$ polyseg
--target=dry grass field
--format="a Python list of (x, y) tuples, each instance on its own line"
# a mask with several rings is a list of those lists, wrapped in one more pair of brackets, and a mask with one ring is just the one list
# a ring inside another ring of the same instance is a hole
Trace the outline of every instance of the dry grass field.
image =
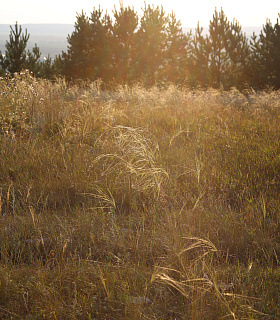
[(11, 79), (1, 78), (0, 83), (0, 319), (162, 319), (216, 320), (221, 319), (280, 319), (280, 92), (228, 91), (178, 89), (174, 87), (145, 89), (138, 85), (105, 90), (100, 83), (67, 87), (62, 80), (55, 83), (34, 79), (28, 72)]

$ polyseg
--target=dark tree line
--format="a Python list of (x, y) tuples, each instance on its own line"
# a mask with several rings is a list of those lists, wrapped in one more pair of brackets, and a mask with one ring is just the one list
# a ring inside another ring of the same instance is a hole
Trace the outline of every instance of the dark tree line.
[(227, 89), (234, 87), (241, 89), (247, 87), (262, 89), (268, 86), (276, 89), (280, 89), (280, 27), (278, 18), (274, 26), (268, 19), (260, 34), (248, 39), (236, 20), (229, 22), (222, 9), (214, 12), (212, 19), (209, 24), (209, 32), (204, 34), (199, 24), (193, 33), (185, 34), (182, 29), (181, 22), (177, 20), (174, 13), (167, 15), (162, 7), (156, 7), (145, 4), (141, 18), (131, 7), (121, 7), (118, 12), (115, 8), (112, 17), (98, 8), (94, 8), (89, 17), (83, 12), (77, 15), (73, 33), (68, 36), (68, 47), (67, 52), (63, 52), (52, 62), (50, 58), (43, 62), (39, 62), (40, 52), (37, 46), (31, 51), (26, 52), (26, 46), (29, 36), (26, 31), (25, 35), (16, 23), (15, 30), (11, 28), (10, 41), (7, 41), (5, 57), (0, 53), (0, 68), (11, 73), (27, 67), (39, 77), (50, 78), (57, 76), (64, 76), (68, 81), (85, 80), (93, 81), (101, 78), (104, 84), (129, 84), (140, 82), (147, 86), (172, 83), (194, 87), (210, 87)]

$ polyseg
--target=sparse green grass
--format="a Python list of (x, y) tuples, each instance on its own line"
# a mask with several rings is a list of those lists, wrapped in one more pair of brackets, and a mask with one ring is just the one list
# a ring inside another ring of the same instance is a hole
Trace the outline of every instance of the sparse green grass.
[(148, 90), (137, 86), (112, 90), (101, 90), (99, 83), (68, 88), (62, 81), (55, 84), (36, 80), (27, 73), (14, 79), (0, 79), (0, 319), (273, 319), (280, 318), (280, 115), (280, 92), (249, 92), (245, 95), (233, 89), (229, 92), (180, 90), (171, 86), (165, 89), (152, 88)]

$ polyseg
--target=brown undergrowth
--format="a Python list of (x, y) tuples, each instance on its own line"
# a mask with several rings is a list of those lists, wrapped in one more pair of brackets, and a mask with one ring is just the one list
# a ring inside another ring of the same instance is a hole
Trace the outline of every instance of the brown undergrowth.
[(28, 72), (0, 80), (0, 273), (0, 319), (262, 319), (280, 319), (279, 223), (280, 157), (280, 92), (240, 92), (234, 89), (228, 92), (210, 90), (204, 91), (178, 89), (172, 86), (165, 88), (119, 87), (113, 90), (101, 89), (100, 83), (67, 87), (63, 81), (52, 83), (34, 79)]

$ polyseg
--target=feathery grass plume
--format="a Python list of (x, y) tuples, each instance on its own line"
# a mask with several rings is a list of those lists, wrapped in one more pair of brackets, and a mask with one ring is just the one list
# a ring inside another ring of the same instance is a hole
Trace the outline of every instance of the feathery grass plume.
[(158, 198), (161, 190), (161, 185), (167, 174), (164, 170), (156, 165), (155, 154), (158, 148), (152, 140), (145, 137), (144, 131), (138, 128), (120, 126), (116, 126), (105, 131), (99, 138), (96, 144), (101, 149), (103, 153), (95, 158), (94, 162), (102, 167), (101, 176), (101, 184), (110, 190), (110, 195), (115, 197), (114, 203), (119, 203), (119, 209), (129, 210), (141, 200), (148, 199), (155, 202)]
[(252, 302), (259, 302), (259, 298), (237, 294), (234, 290), (234, 283), (225, 283), (222, 279), (218, 279), (220, 274), (219, 269), (215, 270), (219, 265), (224, 264), (221, 260), (221, 256), (214, 244), (211, 241), (196, 237), (182, 237), (186, 240), (191, 243), (184, 249), (179, 252), (177, 256), (179, 263), (177, 266), (174, 260), (169, 267), (159, 266), (155, 266), (154, 271), (151, 277), (151, 284), (156, 284), (170, 287), (180, 294), (186, 299), (188, 307), (188, 316), (194, 319), (199, 319), (203, 313), (199, 312), (194, 301), (199, 300), (201, 305), (211, 304), (213, 308), (217, 310), (215, 317), (219, 317), (219, 312), (222, 311), (223, 317), (227, 317), (235, 320), (240, 318), (244, 318), (249, 314), (253, 317), (261, 316), (267, 318), (269, 315), (251, 307)]

